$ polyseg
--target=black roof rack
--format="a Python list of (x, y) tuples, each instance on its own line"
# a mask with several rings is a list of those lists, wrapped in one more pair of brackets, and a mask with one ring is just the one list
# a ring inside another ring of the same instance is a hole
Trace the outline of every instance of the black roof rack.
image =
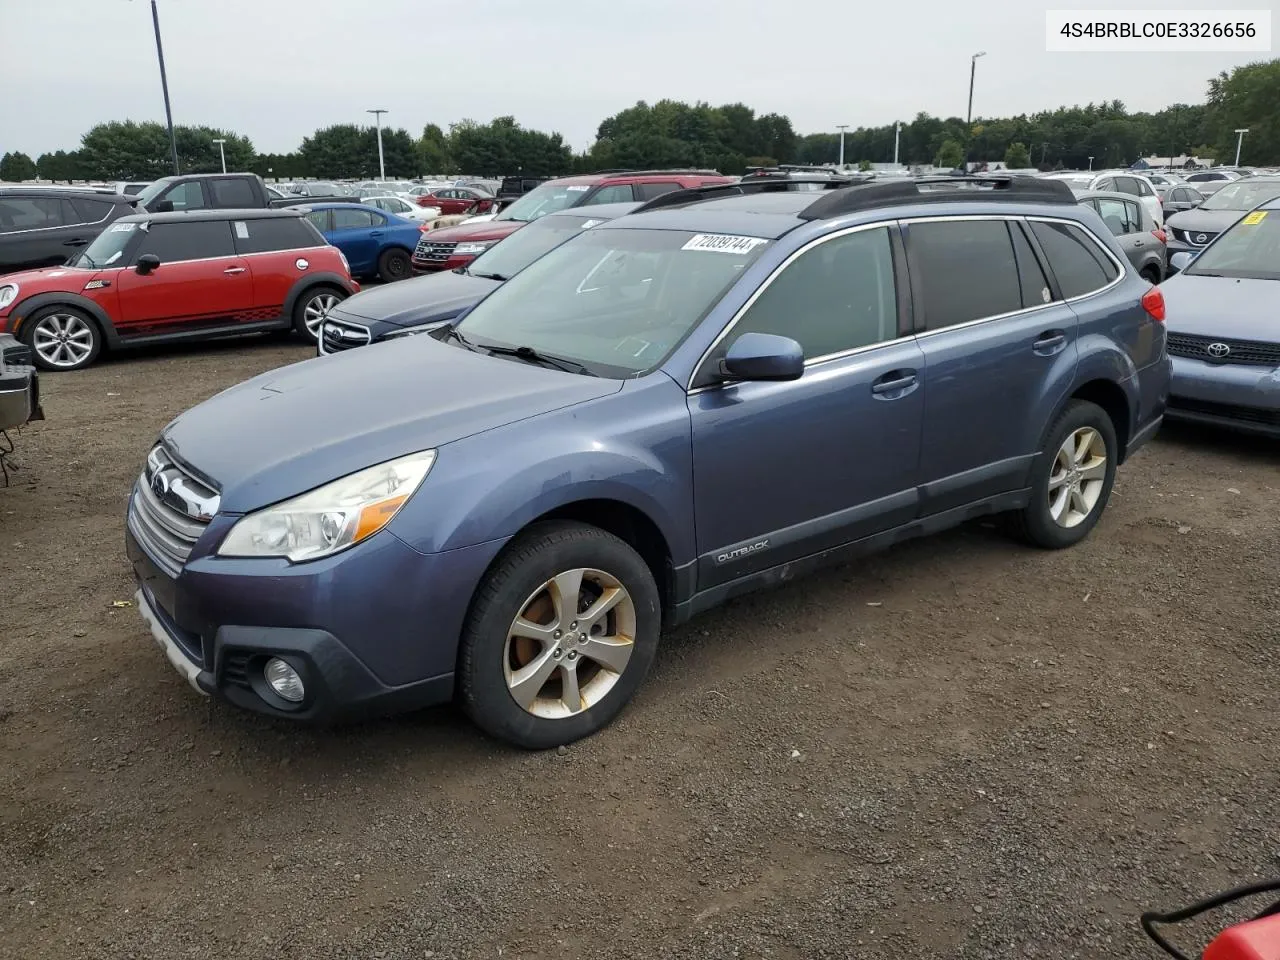
[(592, 175), (643, 175), (647, 176), (658, 175), (688, 175), (721, 176), (718, 171), (708, 169), (692, 168), (671, 168), (649, 169), (620, 168), (594, 171)]
[(854, 185), (848, 189), (826, 194), (805, 208), (798, 216), (807, 220), (824, 219), (862, 210), (907, 203), (962, 202), (976, 199), (1021, 203), (1047, 203), (1076, 205), (1077, 201), (1069, 186), (1061, 181), (1021, 176), (983, 174), (979, 175), (932, 176), (890, 181), (879, 181)]
[(735, 196), (759, 193), (790, 192), (795, 183), (816, 183), (825, 191), (835, 191), (864, 181), (847, 178), (811, 177), (784, 177), (759, 177), (732, 183), (693, 187), (665, 193), (642, 204), (633, 213), (645, 212), (661, 208), (678, 206)]

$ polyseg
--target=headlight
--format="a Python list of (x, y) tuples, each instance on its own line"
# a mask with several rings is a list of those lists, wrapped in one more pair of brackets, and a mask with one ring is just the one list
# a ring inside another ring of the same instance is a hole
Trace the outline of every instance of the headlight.
[(379, 338), (380, 341), (401, 338), (429, 332), (448, 322), (448, 320), (440, 320), (424, 324), (405, 328), (387, 334)]
[(0, 287), (0, 309), (8, 306), (16, 300), (19, 287), (15, 284), (7, 284)]
[(254, 557), (285, 557), (294, 562), (316, 559), (341, 551), (373, 535), (388, 523), (423, 481), (435, 460), (435, 450), (427, 450), (380, 464), (354, 473), (302, 495), (248, 515), (237, 522), (217, 550), (219, 556)]
[(454, 253), (460, 255), (477, 255), (484, 252), (491, 245), (493, 241), (482, 242), (460, 243), (455, 247)]

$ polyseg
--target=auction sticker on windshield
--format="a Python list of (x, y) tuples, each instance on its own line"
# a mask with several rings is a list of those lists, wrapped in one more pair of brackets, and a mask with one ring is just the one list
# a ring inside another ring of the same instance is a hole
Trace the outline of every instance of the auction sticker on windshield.
[(1258, 225), (1267, 215), (1268, 211), (1256, 211), (1246, 216), (1242, 222), (1245, 225)]
[(112, 225), (110, 232), (120, 232), (125, 233), (132, 232), (137, 224), (130, 222), (124, 222), (122, 223), (117, 223)]
[(681, 250), (690, 250), (736, 254), (748, 253), (756, 247), (768, 241), (756, 237), (712, 234), (699, 234), (694, 236), (682, 246)]

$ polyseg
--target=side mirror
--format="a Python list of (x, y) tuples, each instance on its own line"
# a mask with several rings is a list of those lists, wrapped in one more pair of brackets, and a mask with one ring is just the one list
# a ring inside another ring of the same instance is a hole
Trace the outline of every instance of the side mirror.
[(800, 344), (793, 339), (775, 335), (752, 332), (743, 334), (734, 341), (719, 364), (719, 373), (725, 380), (759, 381), (788, 381), (800, 378), (804, 371), (804, 355)]
[(159, 200), (150, 208), (150, 212), (161, 213), (173, 212), (174, 208), (172, 200)]
[(1195, 255), (1190, 252), (1176, 252), (1170, 256), (1169, 261), (1170, 267), (1175, 270), (1180, 271), (1184, 270), (1195, 260)]
[(154, 254), (144, 254), (138, 258), (136, 265), (136, 272), (140, 275), (146, 275), (151, 273), (159, 268), (161, 264), (159, 257)]

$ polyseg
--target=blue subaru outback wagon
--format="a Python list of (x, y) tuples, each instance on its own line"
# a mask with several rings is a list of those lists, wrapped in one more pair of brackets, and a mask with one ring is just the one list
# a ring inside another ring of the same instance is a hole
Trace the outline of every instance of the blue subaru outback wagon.
[(1054, 181), (991, 177), (868, 183), (822, 193), (772, 192), (742, 183), (670, 193), (551, 250), (459, 318), (432, 333), (285, 367), (225, 391), (173, 420), (150, 452), (128, 506), (126, 546), (139, 582), (138, 607), (169, 659), (197, 690), (267, 714), (319, 721), (372, 711), (389, 712), (455, 699), (485, 731), (527, 748), (559, 745), (599, 730), (630, 700), (654, 658), (661, 630), (742, 592), (791, 579), (809, 568), (996, 513), (1033, 545), (1068, 548), (1089, 534), (1106, 506), (1117, 467), (1159, 428), (1170, 384), (1161, 293), (1137, 275), (1101, 221)]

